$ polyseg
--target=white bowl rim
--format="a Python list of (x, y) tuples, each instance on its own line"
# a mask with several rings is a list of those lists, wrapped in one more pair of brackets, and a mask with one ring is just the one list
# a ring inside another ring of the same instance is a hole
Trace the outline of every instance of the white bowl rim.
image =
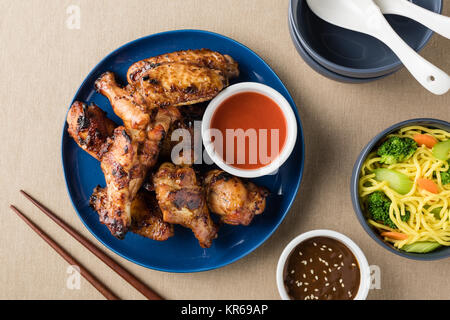
[(328, 237), (339, 241), (346, 245), (354, 255), (358, 262), (360, 271), (360, 285), (357, 294), (353, 300), (366, 300), (370, 287), (371, 280), (370, 277), (370, 268), (367, 260), (363, 252), (355, 242), (343, 234), (335, 231), (323, 229), (319, 229), (303, 233), (292, 239), (285, 248), (279, 258), (276, 271), (276, 276), (277, 286), (280, 296), (284, 300), (291, 300), (286, 290), (283, 277), (284, 275), (284, 267), (287, 260), (292, 251), (294, 250), (297, 245), (306, 240), (315, 237)]
[[(297, 137), (297, 123), (295, 115), (290, 104), (283, 95), (274, 89), (267, 85), (255, 82), (241, 82), (228, 87), (218, 94), (208, 105), (203, 116), (201, 129), (203, 142), (206, 151), (211, 159), (223, 170), (233, 175), (246, 178), (255, 178), (274, 173), (289, 157), (294, 149)], [(285, 144), (277, 158), (265, 166), (257, 169), (241, 169), (228, 164), (218, 155), (214, 151), (214, 147), (209, 133), (210, 125), (213, 115), (222, 102), (234, 95), (242, 92), (256, 92), (264, 95), (270, 98), (279, 106), (283, 113), (286, 120), (287, 131)]]

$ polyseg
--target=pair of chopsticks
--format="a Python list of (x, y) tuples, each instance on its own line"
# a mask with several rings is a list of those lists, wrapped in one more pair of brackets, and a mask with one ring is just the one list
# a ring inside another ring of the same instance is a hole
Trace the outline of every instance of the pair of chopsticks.
[[(90, 241), (80, 234), (58, 217), (51, 211), (24, 191), (20, 190), (21, 193), (45, 214), (81, 244), (113, 270), (148, 299), (151, 300), (162, 300), (163, 298), (149, 288), (143, 283), (90, 242)], [(80, 274), (98, 290), (103, 296), (109, 300), (120, 300), (117, 296), (94, 276), (84, 267), (79, 263), (58, 244), (37, 226), (18, 209), (14, 205), (10, 205), (10, 208), (23, 220), (62, 257), (70, 264), (78, 266), (80, 270)]]

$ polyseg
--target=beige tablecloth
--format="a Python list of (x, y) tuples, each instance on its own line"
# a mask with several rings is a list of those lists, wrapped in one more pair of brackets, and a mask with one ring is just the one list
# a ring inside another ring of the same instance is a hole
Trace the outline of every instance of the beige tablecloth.
[[(141, 299), (141, 295), (26, 201), (17, 191), (22, 188), (34, 195), (78, 230), (100, 246), (108, 254), (165, 297), (175, 299), (279, 299), (275, 279), (277, 260), (284, 246), (298, 234), (315, 228), (328, 228), (344, 233), (356, 241), (366, 254), (370, 264), (380, 266), (382, 288), (370, 291), (370, 299), (450, 298), (450, 259), (433, 262), (418, 262), (405, 259), (388, 252), (375, 243), (360, 226), (352, 209), (349, 192), (349, 180), (353, 164), (362, 147), (377, 133), (395, 122), (416, 117), (432, 117), (450, 120), (450, 95), (435, 96), (427, 92), (404, 70), (381, 81), (360, 85), (341, 84), (322, 77), (309, 68), (298, 55), (290, 39), (287, 22), (288, 0), (32, 0), (26, 1), (0, 0), (0, 102), (2, 111), (0, 137), (2, 144), (0, 159), (0, 299), (100, 299), (104, 298), (84, 279), (79, 290), (69, 290), (66, 284), (69, 276), (66, 263), (7, 208), (13, 202), (123, 299)], [(264, 58), (279, 75), (290, 91), (298, 107), (304, 127), (306, 146), (306, 165), (301, 189), (286, 219), (267, 242), (245, 258), (221, 269), (193, 274), (171, 274), (150, 270), (133, 264), (108, 251), (86, 230), (74, 211), (66, 191), (60, 157), (61, 130), (69, 104), (76, 90), (93, 66), (108, 53), (128, 41), (157, 32), (185, 28), (204, 29), (224, 34), (248, 46)], [(430, 61), (450, 73), (450, 41), (435, 35), (422, 53)], [(80, 8), (80, 28), (76, 29), (76, 21), (67, 19)], [(450, 0), (445, 0), (445, 15), (450, 15)]]

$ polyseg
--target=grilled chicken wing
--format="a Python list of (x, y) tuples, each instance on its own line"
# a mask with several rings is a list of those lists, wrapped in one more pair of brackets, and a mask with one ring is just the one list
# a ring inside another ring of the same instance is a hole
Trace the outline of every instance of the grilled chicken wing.
[(206, 67), (212, 69), (220, 70), (227, 78), (233, 78), (239, 75), (238, 65), (230, 56), (221, 54), (207, 49), (200, 49), (196, 50), (191, 50), (179, 51), (158, 56), (142, 60), (133, 64), (128, 70), (127, 75), (127, 79), (129, 84), (133, 85), (142, 78), (145, 71), (155, 68), (162, 64), (175, 63), (181, 62), (182, 63), (189, 63), (201, 67)]
[(152, 127), (147, 130), (147, 138), (141, 143), (134, 140), (129, 136), (124, 127), (120, 127), (116, 128), (113, 136), (107, 140), (102, 151), (101, 165), (105, 178), (107, 186), (107, 200), (109, 223), (110, 229), (115, 237), (122, 238), (127, 231), (131, 221), (131, 206), (132, 202), (143, 182), (147, 174), (148, 170), (156, 164), (158, 157), (161, 143), (172, 122), (179, 114), (177, 108), (169, 108), (165, 109), (160, 109), (156, 115)]
[(99, 160), (99, 153), (103, 144), (104, 144), (107, 138), (112, 135), (114, 130), (117, 125), (107, 117), (105, 112), (97, 106), (93, 104), (88, 107), (86, 104), (77, 101), (72, 104), (67, 117), (68, 131), (70, 135), (80, 147), (95, 158)]
[(202, 247), (207, 248), (211, 246), (212, 240), (216, 238), (218, 229), (211, 218), (207, 207), (204, 193), (197, 179), (195, 171), (189, 167), (178, 167), (170, 163), (163, 163), (154, 176), (153, 180), (158, 202), (163, 214), (164, 221), (171, 223), (178, 224), (191, 229)]
[(104, 174), (107, 188), (106, 215), (103, 221), (108, 227), (113, 235), (118, 238), (122, 239), (125, 235), (131, 222), (131, 203), (133, 199), (140, 187), (146, 174), (146, 168), (140, 160), (138, 143), (133, 142), (123, 126), (115, 129), (113, 136), (108, 138), (102, 149), (101, 163), (101, 167)]
[[(131, 222), (130, 229), (132, 232), (151, 239), (159, 241), (164, 241), (173, 235), (173, 226), (170, 224), (163, 221), (161, 212), (157, 203), (155, 195), (151, 193), (141, 189), (136, 196), (131, 205)], [(108, 219), (108, 213), (105, 209), (107, 204), (107, 194), (106, 189), (99, 186), (95, 188), (90, 200), (90, 205), (99, 215), (101, 222)]]
[[(170, 110), (160, 110), (156, 116), (153, 126), (148, 132), (148, 139), (142, 144), (132, 141), (124, 127), (119, 127), (114, 130), (115, 123), (108, 119), (103, 111), (96, 106), (87, 107), (79, 102), (75, 102), (69, 111), (67, 119), (69, 133), (82, 148), (101, 161), (101, 166), (104, 173), (108, 188), (104, 191), (106, 200), (102, 202), (102, 211), (98, 210), (101, 222), (107, 225), (113, 235), (122, 239), (133, 220), (133, 201), (147, 172), (148, 168), (156, 163), (160, 144), (172, 121), (172, 114)], [(151, 221), (157, 222), (158, 220), (149, 220), (145, 223), (155, 228), (155, 232), (161, 226), (162, 220), (155, 225), (150, 225)], [(161, 232), (166, 232), (161, 228)]]
[[(201, 121), (206, 105), (204, 104), (196, 104), (184, 106), (178, 108), (181, 114), (181, 118), (173, 123), (161, 145), (160, 158), (164, 161), (170, 161), (177, 165), (191, 165), (195, 163), (195, 160), (201, 158), (202, 146), (201, 136), (199, 130), (195, 131), (195, 121)], [(194, 147), (200, 146), (199, 151)]]
[(266, 189), (255, 185), (251, 182), (245, 182), (240, 179), (220, 170), (213, 170), (207, 173), (204, 183), (207, 195), (207, 203), (210, 211), (219, 215), (224, 223), (235, 225), (248, 225), (252, 220), (255, 215), (260, 214), (265, 210), (266, 200), (268, 193)]
[(142, 103), (142, 98), (140, 98), (138, 93), (130, 86), (123, 88), (117, 83), (114, 74), (111, 72), (105, 72), (100, 78), (96, 80), (95, 85), (96, 90), (108, 98), (115, 113), (124, 121), (124, 125), (131, 136), (132, 136), (133, 140), (143, 142), (146, 138), (146, 130), (150, 124), (151, 120), (151, 116), (148, 112), (146, 105)]
[(143, 72), (141, 78), (132, 84), (136, 91), (150, 110), (155, 107), (174, 106), (178, 106), (197, 103), (213, 99), (224, 87), (228, 86), (228, 78), (219, 70), (206, 67), (202, 67), (189, 63), (183, 63), (179, 62), (175, 63), (162, 64)]

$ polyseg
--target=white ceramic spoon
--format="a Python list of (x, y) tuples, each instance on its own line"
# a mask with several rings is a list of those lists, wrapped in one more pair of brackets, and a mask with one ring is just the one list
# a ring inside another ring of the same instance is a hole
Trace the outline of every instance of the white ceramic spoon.
[(384, 17), (379, 7), (371, 0), (307, 0), (308, 5), (315, 14), (324, 20), (338, 26), (370, 35), (385, 43), (398, 57), (409, 71), (417, 80), (423, 86), (431, 92), (438, 95), (445, 94), (450, 88), (450, 77), (444, 72), (423, 58), (407, 45), (392, 28)]
[(412, 19), (417, 21), (423, 25), (445, 37), (450, 39), (450, 18), (425, 9), (413, 3), (406, 0), (374, 0), (384, 14), (395, 14), (404, 16)]

